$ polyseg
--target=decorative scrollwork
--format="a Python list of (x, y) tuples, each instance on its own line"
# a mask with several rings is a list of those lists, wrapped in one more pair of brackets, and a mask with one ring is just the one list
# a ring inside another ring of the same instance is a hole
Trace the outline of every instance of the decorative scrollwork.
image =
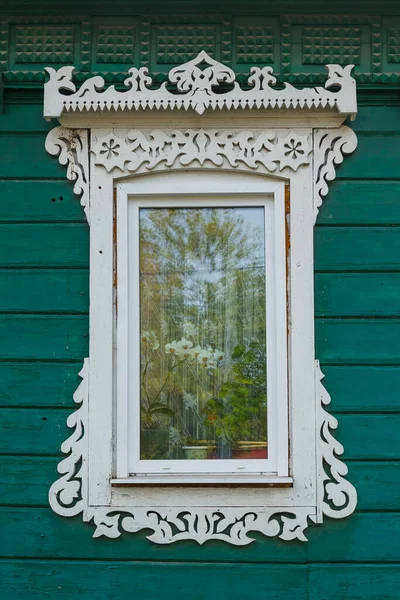
[(259, 532), (268, 537), (277, 536), (284, 540), (294, 540), (307, 541), (304, 532), (308, 525), (308, 518), (313, 519), (314, 511), (307, 508), (288, 509), (286, 513), (276, 512), (276, 509), (250, 510), (228, 508), (223, 510), (207, 509), (136, 509), (102, 509), (97, 507), (90, 508), (87, 517), (93, 520), (96, 527), (93, 537), (105, 536), (111, 538), (118, 538), (124, 531), (133, 533), (143, 529), (150, 529), (154, 532), (146, 537), (151, 541), (158, 544), (166, 544), (186, 540), (193, 540), (200, 544), (213, 540), (223, 541), (235, 545), (248, 545), (255, 540), (247, 534), (251, 532)]
[(87, 501), (83, 487), (85, 478), (87, 455), (87, 438), (86, 434), (88, 402), (88, 359), (86, 358), (79, 374), (82, 380), (74, 394), (73, 398), (75, 403), (80, 404), (79, 408), (68, 417), (67, 426), (74, 430), (70, 437), (64, 441), (61, 447), (61, 452), (69, 455), (59, 463), (57, 471), (62, 475), (51, 487), (49, 491), (49, 504), (55, 512), (67, 517), (74, 516), (82, 512)]
[(237, 133), (207, 129), (189, 130), (179, 130), (169, 131), (155, 130), (148, 133), (136, 130), (129, 131), (126, 136), (121, 137), (112, 131), (101, 137), (94, 137), (92, 144), (92, 152), (95, 157), (95, 164), (103, 166), (109, 173), (115, 168), (123, 171), (134, 172), (143, 166), (149, 171), (162, 164), (167, 167), (171, 167), (177, 162), (184, 167), (196, 162), (202, 165), (208, 163), (221, 168), (226, 163), (232, 167), (244, 166), (252, 170), (262, 168), (271, 173), (288, 168), (295, 172), (302, 165), (309, 164), (311, 149), (307, 135), (302, 136), (289, 130), (284, 137), (280, 137), (273, 131), (241, 131)]
[(336, 167), (343, 162), (344, 154), (349, 154), (353, 152), (357, 146), (357, 137), (353, 130), (345, 125), (339, 128), (333, 129), (319, 129), (314, 132), (314, 154), (315, 158), (314, 163), (315, 180), (314, 199), (314, 211), (316, 219), (324, 196), (329, 192), (328, 183), (336, 178)]
[(327, 516), (336, 519), (346, 517), (354, 512), (357, 502), (357, 493), (354, 487), (345, 477), (348, 472), (348, 467), (337, 457), (343, 454), (344, 450), (343, 446), (334, 437), (331, 431), (336, 429), (338, 425), (337, 419), (323, 408), (332, 402), (330, 396), (322, 383), (324, 376), (320, 368), (319, 361), (316, 361), (317, 392), (319, 397), (319, 417), (320, 437), (319, 444), (321, 465), (320, 478), (320, 487), (323, 513)]
[[(248, 533), (257, 531), (268, 537), (277, 536), (286, 541), (294, 540), (307, 541), (305, 532), (310, 520), (316, 522), (315, 509), (299, 507), (277, 510), (273, 508), (226, 508), (222, 509), (202, 508), (142, 508), (88, 506), (84, 484), (88, 450), (86, 426), (87, 420), (88, 385), (88, 359), (85, 359), (84, 366), (80, 374), (82, 380), (74, 395), (74, 401), (81, 406), (68, 418), (67, 425), (75, 431), (62, 445), (61, 451), (69, 455), (59, 463), (58, 470), (62, 476), (52, 485), (49, 494), (49, 501), (53, 510), (62, 516), (71, 517), (83, 512), (85, 521), (92, 521), (96, 527), (93, 537), (118, 538), (124, 531), (132, 533), (145, 529), (153, 530), (147, 539), (159, 545), (185, 540), (193, 540), (201, 544), (211, 540), (219, 540), (235, 545), (247, 545), (255, 540)], [(319, 456), (320, 461), (318, 482), (323, 514), (333, 518), (342, 518), (352, 513), (356, 507), (357, 497), (355, 489), (344, 477), (347, 473), (347, 467), (337, 456), (343, 453), (343, 446), (333, 437), (331, 430), (337, 428), (337, 420), (323, 408), (331, 401), (329, 395), (321, 383), (323, 375), (316, 360), (317, 388), (321, 405), (319, 409), (320, 438), (318, 442), (320, 451)]]
[[(57, 70), (51, 67), (46, 68), (50, 80), (45, 85), (45, 118), (59, 117), (63, 112), (76, 111), (159, 109), (193, 109), (200, 115), (207, 109), (223, 108), (232, 109), (270, 108), (303, 109), (332, 109), (345, 115), (356, 114), (355, 80), (351, 77), (352, 66), (327, 65), (328, 78), (324, 87), (297, 89), (286, 83), (282, 89), (271, 87), (277, 82), (270, 67), (253, 67), (248, 82), (249, 89), (244, 90), (239, 85), (234, 72), (228, 67), (210, 57), (206, 52), (202, 50), (196, 58), (171, 70), (169, 74), (169, 82), (177, 87), (174, 91), (170, 91), (164, 82), (158, 89), (151, 89), (152, 81), (146, 68), (130, 68), (128, 77), (124, 83), (127, 90), (120, 91), (111, 86), (104, 91), (105, 81), (100, 75), (86, 80), (78, 91), (72, 80), (73, 66), (64, 66)], [(228, 84), (232, 89), (218, 89), (221, 85)]]
[(58, 126), (51, 130), (46, 137), (45, 148), (48, 153), (54, 156), (58, 156), (58, 160), (61, 165), (68, 165), (67, 170), (67, 179), (71, 181), (75, 182), (73, 189), (74, 193), (81, 196), (80, 201), (88, 221), (90, 224), (90, 211), (89, 188), (88, 174), (89, 168), (88, 131), (85, 129), (71, 129)]

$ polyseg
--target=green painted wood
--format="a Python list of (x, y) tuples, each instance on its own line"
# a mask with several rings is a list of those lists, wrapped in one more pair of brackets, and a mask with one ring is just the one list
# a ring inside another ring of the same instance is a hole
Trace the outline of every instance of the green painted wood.
[[(0, 500), (0, 505), (27, 506), (48, 506), (48, 489), (58, 476), (56, 468), (60, 457), (52, 456), (23, 456), (11, 455), (1, 457)], [(400, 480), (398, 476), (400, 462), (388, 461), (353, 461), (348, 461), (350, 481), (355, 485), (358, 493), (358, 510), (369, 511), (389, 510), (396, 511), (400, 505)]]
[(324, 377), (323, 382), (331, 397), (330, 410), (337, 412), (381, 412), (400, 411), (400, 367), (384, 366), (335, 366), (323, 365)]
[(54, 363), (32, 362), (23, 363), (19, 362), (0, 362), (0, 380), (2, 384), (0, 388), (0, 406), (21, 406), (32, 407), (36, 406), (53, 407), (74, 406), (72, 396), (81, 380), (78, 374), (81, 368), (81, 363), (60, 364)]
[(381, 134), (375, 134), (371, 135), (366, 133), (360, 132), (358, 135), (358, 143), (356, 151), (347, 157), (343, 164), (338, 168), (337, 173), (338, 178), (346, 178), (363, 179), (367, 176), (371, 179), (400, 178), (400, 166), (398, 158), (398, 149), (400, 141), (400, 135), (396, 133), (383, 135)]
[(0, 269), (0, 289), (6, 290), (4, 294), (0, 296), (0, 312), (27, 312), (31, 313), (50, 312), (75, 312), (79, 313), (88, 312), (89, 306), (89, 272), (85, 269), (77, 270), (69, 269), (65, 270), (61, 269), (54, 270), (44, 269), (18, 270)]
[(316, 355), (322, 363), (345, 364), (369, 364), (373, 365), (386, 364), (400, 364), (400, 320), (394, 319), (317, 319), (316, 324)]
[(0, 225), (0, 266), (26, 267), (35, 266), (71, 266), (88, 267), (89, 255), (89, 232), (87, 223), (77, 224), (46, 223), (48, 224), (6, 224)]
[(16, 132), (20, 133), (31, 132), (48, 132), (56, 125), (55, 121), (46, 121), (43, 117), (43, 102), (39, 102), (32, 104), (9, 103), (5, 100), (3, 111), (0, 115), (0, 133), (8, 132), (12, 133)]
[(56, 316), (52, 315), (40, 316), (14, 315), (0, 315), (0, 358), (16, 361), (17, 360), (82, 360), (88, 354), (88, 316)]
[(41, 506), (48, 506), (48, 491), (51, 485), (58, 477), (57, 468), (58, 459), (54, 457), (9, 456), (8, 456), (2, 456), (0, 459), (0, 471), (1, 475), (0, 484), (0, 505)]
[[(55, 563), (50, 566), (42, 562), (16, 563), (8, 561), (0, 565), (0, 576), (7, 592), (3, 600), (22, 600), (29, 588), (29, 600), (40, 600), (57, 597), (61, 600), (81, 600), (95, 597), (101, 599), (124, 600), (128, 597), (150, 600), (171, 599), (188, 597), (194, 600), (218, 600), (222, 597), (228, 597), (232, 600), (243, 600), (244, 588), (247, 600), (258, 600), (265, 587), (266, 571), (263, 565), (242, 564), (239, 569), (230, 564), (214, 565), (210, 563), (200, 564), (143, 563), (130, 561), (125, 563)], [(291, 567), (269, 566), (268, 600), (308, 600), (306, 567), (296, 565)], [(245, 580), (249, 585), (242, 585)], [(22, 587), (22, 579), (26, 587)]]
[(317, 227), (315, 231), (315, 270), (324, 270), (346, 271), (353, 270), (359, 271), (372, 270), (400, 270), (400, 229), (393, 227)]
[(359, 180), (336, 180), (331, 183), (328, 194), (324, 199), (318, 215), (317, 224), (327, 225), (331, 224), (338, 225), (349, 224), (358, 225), (400, 225), (399, 199), (400, 195), (400, 181), (390, 181), (382, 179), (381, 181)]
[(315, 312), (316, 316), (355, 317), (364, 317), (373, 316), (385, 317), (400, 316), (400, 304), (399, 300), (400, 288), (400, 273), (317, 273), (315, 277)]
[(349, 462), (349, 479), (356, 488), (358, 496), (357, 510), (394, 511), (398, 511), (400, 504), (400, 479), (398, 475), (400, 464), (399, 462), (370, 462)]
[(48, 155), (45, 149), (45, 133), (23, 133), (19, 134), (9, 133), (4, 133), (0, 135), (0, 178), (10, 179), (25, 178), (58, 178), (60, 179), (65, 177), (65, 168), (59, 164), (57, 159)]
[[(0, 442), (0, 453), (11, 454), (38, 454), (43, 455), (57, 453), (61, 456), (59, 449), (61, 443), (67, 434), (66, 419), (71, 410), (62, 408), (54, 409), (44, 408), (1, 408), (1, 417), (0, 430), (2, 434)], [(358, 459), (400, 459), (400, 437), (398, 433), (400, 425), (400, 414), (379, 415), (363, 414), (352, 415), (342, 414), (340, 418), (340, 425), (337, 435), (338, 440), (345, 445), (345, 458)], [(392, 440), (389, 445), (386, 440)]]
[(144, 531), (133, 534), (125, 533), (115, 541), (103, 537), (92, 539), (93, 526), (83, 522), (80, 515), (74, 518), (63, 518), (56, 515), (48, 508), (2, 507), (0, 511), (0, 526), (4, 537), (0, 546), (0, 558), (31, 558), (115, 560), (120, 559), (131, 560), (178, 561), (243, 562), (302, 563), (315, 561), (320, 562), (398, 562), (398, 542), (400, 534), (400, 512), (378, 512), (356, 513), (347, 519), (341, 520), (326, 519), (322, 526), (310, 526), (307, 532), (309, 543), (294, 541), (289, 543), (276, 538), (265, 538), (261, 535), (254, 535), (258, 542), (239, 548), (220, 542), (208, 542), (203, 547), (194, 542), (181, 542), (165, 546), (150, 543), (146, 540)]
[[(222, 597), (240, 600), (244, 598), (250, 600), (263, 598), (273, 600), (397, 600), (400, 575), (398, 565), (325, 566), (313, 564), (309, 568), (299, 565), (279, 565), (241, 564), (239, 568), (229, 564), (196, 563), (183, 565), (151, 562), (142, 563), (133, 561), (109, 563), (101, 562), (72, 562), (54, 561), (50, 564), (40, 561), (7, 561), (1, 563), (0, 572), (6, 592), (3, 600), (24, 600), (28, 588), (30, 600), (58, 597), (62, 600), (83, 600), (95, 597), (103, 599), (125, 600), (127, 595), (148, 600), (160, 600), (160, 590), (164, 599), (189, 597), (195, 600), (212, 600)], [(175, 583), (171, 587), (171, 577)]]
[(59, 408), (54, 410), (47, 408), (0, 408), (0, 454), (14, 454), (41, 455), (58, 454), (61, 458), (60, 446), (72, 431), (67, 428), (66, 420), (72, 410)]
[[(395, 106), (389, 106), (385, 105), (377, 106), (360, 106), (355, 121), (350, 123), (351, 128), (358, 134), (368, 132), (391, 133), (400, 133), (400, 104)], [(385, 102), (382, 99), (382, 104)], [(358, 103), (360, 100), (358, 97)]]
[(400, 570), (399, 565), (330, 565), (327, 569), (327, 565), (313, 565), (309, 570), (308, 588), (309, 600), (398, 600), (400, 584)]
[[(65, 179), (65, 172), (62, 180), (38, 180), (20, 181), (12, 180), (0, 181), (0, 221), (22, 222), (29, 221), (39, 222), (44, 221), (85, 221), (83, 208), (80, 206), (79, 197), (73, 193), (73, 184)], [(48, 160), (55, 160), (50, 155)]]
[(400, 414), (380, 415), (362, 414), (350, 415), (341, 413), (340, 418), (339, 426), (334, 436), (345, 446), (344, 459), (361, 459), (400, 460), (400, 437), (398, 433), (400, 426)]

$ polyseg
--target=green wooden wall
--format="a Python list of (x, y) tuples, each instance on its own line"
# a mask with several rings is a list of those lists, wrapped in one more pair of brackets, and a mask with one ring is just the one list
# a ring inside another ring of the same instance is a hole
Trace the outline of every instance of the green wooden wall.
[[(359, 115), (353, 125), (360, 141), (357, 151), (343, 163), (320, 212), (315, 233), (316, 255), (316, 316), (317, 350), (332, 398), (332, 411), (341, 418), (337, 437), (344, 444), (350, 479), (360, 493), (357, 511), (352, 517), (337, 522), (327, 519), (322, 526), (309, 528), (309, 543), (260, 538), (247, 548), (212, 542), (202, 547), (188, 542), (159, 547), (147, 541), (144, 534), (124, 534), (119, 540), (92, 539), (93, 528), (81, 520), (60, 518), (48, 508), (47, 492), (56, 475), (61, 443), (67, 435), (66, 416), (73, 410), (72, 395), (78, 381), (77, 373), (88, 350), (88, 228), (78, 201), (65, 177), (65, 170), (43, 150), (46, 132), (53, 126), (42, 119), (41, 64), (34, 59), (26, 76), (17, 69), (15, 36), (7, 18), (7, 36), (0, 39), (6, 73), (4, 113), (0, 115), (0, 399), (1, 506), (0, 585), (2, 600), (38, 600), (58, 598), (68, 600), (151, 600), (185, 598), (192, 600), (398, 600), (400, 596), (400, 434), (399, 388), (400, 381), (400, 78), (393, 75), (400, 64), (400, 54), (391, 57), (390, 77), (383, 77), (389, 39), (386, 28), (397, 28), (389, 13), (374, 19), (381, 33), (380, 76), (374, 78), (371, 68), (373, 21), (338, 16), (330, 20), (362, 31), (348, 33), (348, 39), (361, 34)], [(297, 47), (291, 48), (291, 72), (319, 78), (319, 64), (307, 65)], [(274, 15), (279, 44), (272, 50), (278, 71), (282, 71), (281, 19)], [(102, 63), (104, 71), (120, 73), (126, 64)], [(221, 24), (209, 14), (191, 22)], [(326, 18), (314, 18), (313, 23), (326, 28)], [(22, 15), (26, 3), (15, 2)], [(265, 51), (265, 39), (257, 47)], [(367, 67), (361, 71), (362, 56)]]

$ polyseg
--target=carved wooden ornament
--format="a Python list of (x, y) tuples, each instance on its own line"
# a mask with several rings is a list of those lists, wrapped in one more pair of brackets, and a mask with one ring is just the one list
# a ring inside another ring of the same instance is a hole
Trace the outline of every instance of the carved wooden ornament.
[[(343, 122), (357, 112), (355, 86), (350, 66), (327, 65), (328, 78), (324, 87), (299, 90), (288, 84), (277, 90), (271, 68), (252, 68), (246, 91), (239, 86), (231, 69), (201, 52), (197, 58), (170, 71), (168, 80), (176, 88), (172, 91), (164, 84), (154, 90), (146, 69), (130, 69), (125, 91), (118, 91), (112, 86), (105, 90), (102, 77), (89, 78), (77, 91), (72, 79), (73, 67), (47, 68), (49, 79), (45, 86), (44, 116), (61, 122), (47, 136), (45, 149), (67, 167), (67, 178), (72, 181), (91, 226), (90, 291), (90, 353), (80, 374), (82, 381), (73, 398), (79, 406), (66, 422), (73, 432), (60, 448), (67, 456), (57, 466), (61, 477), (50, 487), (49, 500), (54, 512), (67, 517), (79, 514), (96, 526), (94, 536), (118, 537), (124, 532), (151, 531), (147, 538), (160, 545), (188, 539), (203, 543), (214, 538), (239, 546), (252, 542), (251, 531), (288, 540), (306, 540), (305, 530), (311, 522), (320, 524), (324, 517), (343, 518), (355, 511), (356, 489), (345, 479), (347, 468), (340, 459), (344, 447), (332, 436), (338, 421), (325, 409), (331, 400), (322, 383), (323, 375), (314, 354), (313, 255), (313, 226), (321, 204), (344, 156), (356, 150), (356, 135)], [(279, 477), (271, 478), (271, 487), (198, 488), (119, 485), (115, 478), (115, 399), (113, 395), (113, 330), (115, 317), (113, 299), (113, 187), (122, 181), (158, 177), (157, 173), (185, 172), (185, 177), (208, 170), (229, 177), (257, 177), (285, 183), (290, 191), (288, 276), (289, 286), (289, 410), (291, 486), (274, 487)]]

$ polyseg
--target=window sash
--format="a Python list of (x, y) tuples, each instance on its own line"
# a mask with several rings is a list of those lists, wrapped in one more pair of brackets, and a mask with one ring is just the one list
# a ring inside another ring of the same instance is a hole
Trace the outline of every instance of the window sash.
[[(117, 341), (116, 358), (117, 390), (117, 477), (129, 477), (138, 482), (143, 477), (150, 476), (152, 481), (157, 474), (163, 480), (181, 474), (199, 476), (199, 482), (205, 476), (214, 476), (218, 479), (229, 477), (257, 476), (262, 478), (264, 474), (282, 476), (288, 476), (287, 396), (286, 299), (286, 256), (284, 200), (284, 183), (268, 183), (263, 180), (263, 191), (239, 193), (232, 191), (213, 194), (208, 190), (201, 194), (185, 194), (181, 190), (174, 194), (157, 194), (136, 192), (134, 184), (119, 184), (117, 198), (117, 270), (118, 274), (116, 336)], [(264, 206), (265, 223), (267, 340), (267, 425), (268, 459), (171, 460), (140, 460), (140, 317), (139, 292), (139, 208), (240, 207)], [(129, 328), (133, 333), (130, 349)]]

